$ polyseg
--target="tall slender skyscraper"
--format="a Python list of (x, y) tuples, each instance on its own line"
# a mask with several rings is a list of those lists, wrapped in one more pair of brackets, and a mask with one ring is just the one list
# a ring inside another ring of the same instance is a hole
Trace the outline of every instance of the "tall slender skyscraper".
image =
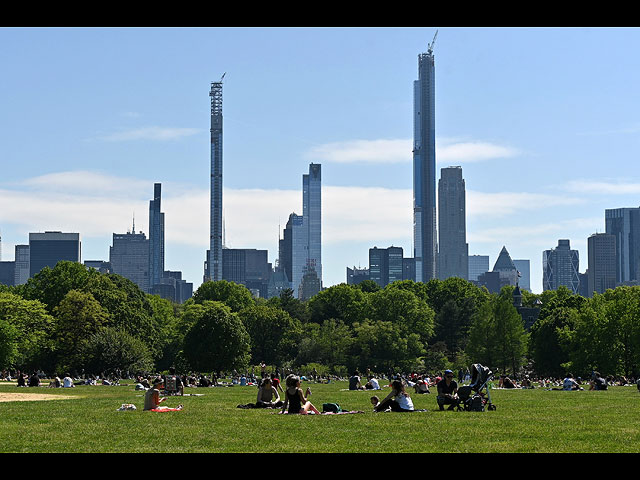
[(321, 164), (309, 164), (309, 173), (303, 175), (303, 215), (308, 231), (308, 254), (307, 269), (314, 270), (321, 284), (322, 278), (321, 249)]
[(149, 228), (148, 271), (149, 273), (148, 286), (149, 291), (155, 285), (160, 283), (164, 270), (164, 256), (165, 252), (164, 235), (165, 224), (164, 221), (164, 213), (161, 212), (161, 183), (154, 183), (154, 198), (149, 203)]
[(443, 280), (452, 277), (457, 277), (468, 280), (468, 245), (466, 241), (466, 217), (465, 194), (465, 182), (462, 176), (462, 170), (460, 166), (441, 168), (441, 176), (438, 186), (438, 231), (439, 235), (438, 270), (438, 278)]
[(222, 103), (222, 82), (224, 74), (219, 82), (212, 82), (210, 91), (211, 103), (211, 126), (210, 131), (211, 147), (210, 210), (210, 247), (208, 251), (204, 277), (205, 282), (209, 280), (215, 281), (222, 280), (222, 250), (223, 222), (222, 218), (223, 158), (223, 126)]
[(414, 229), (414, 256), (416, 264), (416, 281), (426, 282), (436, 277), (436, 260), (437, 244), (436, 211), (435, 136), (435, 68), (432, 41), (429, 45), (428, 52), (418, 55), (418, 80), (414, 82), (414, 134), (413, 151)]

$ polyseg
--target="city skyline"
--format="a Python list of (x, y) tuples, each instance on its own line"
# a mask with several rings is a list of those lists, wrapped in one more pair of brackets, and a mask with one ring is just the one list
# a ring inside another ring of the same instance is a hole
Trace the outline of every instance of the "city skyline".
[[(197, 288), (202, 278), (203, 253), (208, 249), (210, 160), (208, 86), (225, 71), (225, 159), (224, 212), (227, 247), (267, 249), (271, 263), (278, 257), (278, 230), (299, 203), (299, 172), (311, 162), (323, 164), (323, 286), (345, 282), (345, 266), (367, 266), (369, 247), (394, 244), (412, 253), (412, 90), (418, 54), (425, 51), (436, 30), (436, 169), (462, 164), (467, 190), (467, 239), (470, 255), (488, 255), (492, 265), (504, 244), (513, 257), (531, 260), (531, 291), (542, 292), (542, 251), (566, 238), (586, 261), (588, 236), (605, 231), (605, 209), (636, 208), (640, 203), (640, 170), (634, 165), (640, 121), (634, 88), (640, 75), (632, 54), (640, 44), (640, 29), (630, 28), (149, 28), (20, 28), (0, 29), (0, 56), (8, 74), (1, 79), (3, 107), (0, 113), (0, 221), (4, 261), (13, 259), (14, 245), (27, 243), (29, 232), (60, 231), (81, 233), (83, 259), (107, 260), (112, 233), (126, 230), (132, 215), (147, 210), (149, 185), (163, 183), (163, 210), (172, 221), (166, 232), (166, 269), (179, 270)], [(212, 53), (206, 58), (190, 53), (195, 45)], [(261, 58), (247, 63), (257, 45)], [(46, 96), (33, 93), (44, 84)], [(137, 227), (149, 235), (148, 224)]]

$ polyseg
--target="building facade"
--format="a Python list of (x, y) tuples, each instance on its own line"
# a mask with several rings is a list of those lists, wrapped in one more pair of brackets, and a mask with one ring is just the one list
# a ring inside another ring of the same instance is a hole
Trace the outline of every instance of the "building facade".
[(418, 80), (414, 81), (414, 103), (413, 122), (414, 126), (413, 155), (413, 185), (414, 205), (413, 214), (414, 256), (416, 264), (416, 281), (425, 282), (436, 277), (437, 234), (436, 225), (436, 183), (435, 160), (435, 67), (433, 51), (430, 44), (428, 51), (418, 56)]
[[(113, 233), (112, 241), (112, 245), (109, 250), (109, 265), (112, 272), (128, 279), (137, 285), (144, 293), (151, 293), (152, 289), (150, 270), (150, 263), (152, 255), (150, 255), (150, 242), (142, 232), (136, 233), (128, 232), (123, 234)], [(154, 283), (160, 283), (159, 279)]]
[(616, 280), (618, 284), (628, 283), (640, 280), (640, 207), (636, 208), (625, 208), (609, 209), (605, 210), (605, 233), (616, 236)]
[(149, 227), (148, 254), (148, 287), (145, 291), (149, 292), (152, 286), (159, 283), (163, 276), (164, 269), (165, 249), (165, 222), (164, 213), (161, 212), (161, 183), (154, 183), (154, 198), (149, 203)]
[(470, 255), (468, 258), (468, 277), (467, 277), (469, 281), (478, 281), (479, 276), (489, 271), (490, 260), (488, 255)]
[(223, 126), (222, 103), (222, 78), (220, 82), (211, 82), (210, 96), (211, 110), (210, 145), (211, 176), (210, 181), (210, 239), (205, 266), (204, 281), (216, 281), (222, 279), (223, 219), (222, 199), (223, 189)]
[(29, 245), (15, 245), (15, 276), (14, 285), (21, 285), (26, 283), (29, 278), (30, 274), (30, 260)]
[(443, 280), (452, 277), (457, 277), (468, 280), (468, 245), (466, 241), (466, 227), (465, 182), (462, 176), (461, 166), (441, 168), (441, 177), (438, 184), (438, 232), (439, 236), (438, 247), (438, 278)]
[(567, 287), (575, 294), (579, 293), (580, 280), (578, 275), (579, 271), (579, 251), (570, 249), (570, 241), (567, 239), (560, 239), (556, 248), (543, 251), (543, 290), (556, 290), (559, 286), (563, 285)]
[(51, 231), (42, 233), (29, 233), (29, 276), (32, 277), (41, 271), (44, 267), (54, 268), (59, 261), (64, 261), (81, 262), (81, 242), (79, 233), (65, 233), (58, 231)]
[(246, 286), (250, 290), (262, 298), (268, 298), (268, 289), (272, 273), (272, 267), (268, 260), (268, 250), (246, 249), (233, 249), (223, 248), (223, 280), (229, 281)]
[(588, 261), (587, 278), (588, 288), (586, 292), (588, 297), (592, 297), (594, 293), (602, 294), (608, 289), (615, 288), (617, 283), (617, 258), (616, 251), (617, 239), (616, 235), (602, 233), (589, 236), (587, 241), (588, 249)]
[(519, 273), (519, 281), (518, 281), (520, 288), (524, 290), (531, 291), (530, 284), (530, 260), (524, 259), (513, 259), (513, 262), (516, 268)]

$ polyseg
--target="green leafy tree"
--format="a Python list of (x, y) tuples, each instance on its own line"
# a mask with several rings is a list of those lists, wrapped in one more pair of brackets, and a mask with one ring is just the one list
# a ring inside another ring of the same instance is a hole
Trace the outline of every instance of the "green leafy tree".
[(530, 356), (533, 361), (536, 372), (542, 375), (559, 377), (567, 373), (566, 363), (570, 361), (569, 352), (563, 339), (562, 332), (574, 329), (577, 320), (578, 310), (573, 308), (561, 306), (548, 313), (545, 317), (536, 321), (531, 328), (530, 335)]
[(194, 323), (184, 337), (183, 353), (185, 358), (194, 369), (202, 371), (223, 371), (246, 366), (250, 359), (250, 338), (242, 322), (234, 312), (227, 306), (220, 302), (204, 300), (201, 305), (187, 307), (187, 311), (194, 309), (193, 314), (197, 317)]
[(313, 323), (309, 323), (303, 326), (303, 334), (298, 346), (298, 355), (296, 359), (296, 364), (321, 363), (333, 368), (338, 365), (344, 365), (348, 361), (353, 340), (353, 335), (352, 328), (344, 323), (342, 320), (328, 319), (321, 324)]
[(292, 289), (284, 289), (278, 296), (268, 299), (267, 304), (274, 307), (279, 308), (288, 313), (292, 318), (296, 319), (305, 324), (310, 318), (307, 302), (302, 301), (294, 297)]
[(475, 316), (470, 329), (467, 351), (469, 357), (474, 359), (472, 363), (481, 363), (492, 368), (499, 367), (505, 374), (509, 368), (515, 375), (524, 363), (527, 350), (528, 336), (522, 323), (522, 319), (513, 305), (510, 293), (507, 289), (499, 295), (493, 295), (489, 302), (482, 304)]
[(321, 323), (328, 319), (341, 320), (350, 325), (357, 321), (363, 321), (367, 306), (367, 297), (364, 292), (358, 288), (344, 283), (332, 286), (318, 293), (308, 301), (308, 306), (311, 316), (311, 320), (317, 323)]
[(302, 327), (300, 321), (292, 318), (287, 312), (277, 308), (265, 305), (247, 307), (237, 313), (243, 323), (251, 339), (251, 351), (253, 364), (263, 361), (269, 365), (280, 365), (295, 358), (297, 351), (297, 345), (302, 333)]
[(124, 372), (147, 372), (152, 370), (154, 366), (152, 355), (144, 342), (122, 330), (106, 327), (100, 329), (88, 338), (87, 342), (83, 344), (81, 355), (83, 359), (83, 366), (86, 371), (93, 372), (112, 372), (118, 370)]
[(369, 294), (369, 312), (367, 316), (370, 320), (386, 322), (390, 322), (398, 326), (402, 335), (417, 334), (424, 345), (434, 333), (434, 312), (425, 301), (416, 296), (411, 290), (388, 285), (385, 289)]
[(70, 290), (81, 290), (86, 286), (90, 279), (100, 275), (98, 272), (92, 269), (88, 269), (80, 263), (67, 261), (59, 261), (53, 269), (46, 267), (29, 279), (26, 284), (21, 287), (21, 294), (24, 298), (32, 300), (38, 300), (45, 304), (50, 314), (54, 310)]
[(390, 321), (374, 320), (354, 324), (354, 337), (353, 358), (354, 364), (350, 366), (363, 370), (370, 368), (375, 371), (386, 371), (391, 368), (409, 369), (417, 362), (417, 358), (425, 354), (425, 347), (419, 335), (415, 333), (406, 333), (399, 324)]
[(109, 315), (91, 294), (76, 290), (70, 290), (55, 308), (53, 313), (56, 319), (54, 337), (56, 341), (56, 350), (59, 360), (59, 366), (65, 369), (74, 368), (82, 368), (84, 361), (82, 357), (82, 351), (91, 336), (98, 332), (100, 328), (106, 325), (109, 319)]
[(14, 366), (25, 368), (36, 368), (50, 355), (53, 348), (51, 338), (54, 322), (52, 316), (48, 313), (44, 304), (37, 300), (27, 300), (13, 293), (5, 292), (0, 294), (0, 320), (3, 330), (0, 348), (4, 350), (4, 361), (10, 363)]
[(200, 304), (206, 301), (218, 301), (223, 303), (229, 307), (233, 312), (237, 312), (254, 304), (254, 300), (250, 292), (245, 286), (224, 280), (218, 281), (208, 281), (203, 283), (196, 291), (193, 296), (194, 302)]

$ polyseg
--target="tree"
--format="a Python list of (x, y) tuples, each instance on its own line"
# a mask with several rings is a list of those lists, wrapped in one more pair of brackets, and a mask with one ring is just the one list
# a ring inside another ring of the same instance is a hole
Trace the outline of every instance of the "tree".
[(246, 329), (251, 340), (251, 351), (253, 364), (263, 361), (270, 365), (280, 365), (294, 358), (297, 352), (297, 345), (302, 333), (302, 328), (299, 320), (293, 318), (286, 312), (277, 308), (265, 305), (251, 306), (242, 310), (238, 314)]
[(569, 353), (562, 339), (561, 332), (574, 329), (577, 320), (578, 310), (573, 308), (561, 306), (550, 312), (543, 318), (538, 320), (532, 325), (530, 333), (530, 356), (534, 363), (535, 370), (538, 374), (558, 377), (567, 373), (566, 365), (570, 358)]
[(56, 351), (60, 362), (64, 362), (60, 366), (65, 368), (81, 368), (83, 363), (82, 351), (91, 336), (96, 333), (102, 327), (106, 325), (109, 319), (109, 315), (102, 307), (92, 294), (76, 290), (70, 290), (54, 309), (54, 315), (56, 319), (54, 336), (56, 343)]
[(195, 322), (185, 335), (183, 349), (184, 356), (193, 369), (204, 371), (223, 371), (247, 365), (250, 358), (250, 338), (242, 322), (234, 312), (227, 306), (220, 302), (204, 300), (201, 305), (190, 305), (185, 312), (193, 313), (196, 318)]
[(229, 307), (233, 312), (237, 312), (255, 303), (250, 292), (245, 286), (224, 280), (218, 281), (208, 281), (203, 283), (196, 291), (193, 296), (194, 302), (200, 304), (206, 301), (218, 301), (223, 303)]
[(470, 330), (467, 352), (474, 363), (481, 363), (491, 368), (498, 367), (505, 373), (510, 367), (515, 375), (524, 363), (528, 336), (524, 329), (521, 318), (512, 303), (511, 296), (508, 290), (503, 290), (500, 295), (492, 295), (491, 299), (480, 307), (474, 318)]
[(425, 301), (416, 296), (411, 290), (388, 286), (382, 290), (369, 294), (369, 310), (367, 318), (384, 322), (390, 322), (399, 326), (402, 335), (417, 334), (423, 344), (427, 342), (434, 332), (434, 312)]
[(80, 263), (68, 261), (59, 261), (53, 269), (46, 267), (27, 281), (21, 288), (21, 294), (25, 299), (34, 300), (38, 300), (45, 304), (48, 311), (51, 313), (54, 309), (62, 300), (69, 291), (74, 290), (81, 290), (86, 286), (90, 279), (100, 275), (96, 270), (88, 269)]
[(332, 286), (318, 293), (308, 301), (308, 306), (311, 316), (311, 320), (317, 323), (321, 323), (328, 319), (332, 319), (341, 320), (350, 325), (357, 321), (361, 321), (366, 310), (367, 302), (367, 295), (361, 290), (345, 283)]
[(147, 372), (153, 369), (153, 359), (149, 350), (143, 341), (134, 337), (122, 330), (107, 327), (100, 329), (88, 338), (87, 342), (83, 345), (81, 354), (85, 370), (91, 372), (111, 372), (116, 370), (134, 372)]
[(53, 318), (46, 310), (45, 305), (37, 300), (26, 300), (16, 294), (5, 292), (0, 294), (0, 321), (2, 325), (2, 332), (0, 340), (0, 347), (3, 351), (4, 361), (7, 365), (18, 366), (24, 368), (34, 368), (53, 350), (50, 338), (53, 327)]

